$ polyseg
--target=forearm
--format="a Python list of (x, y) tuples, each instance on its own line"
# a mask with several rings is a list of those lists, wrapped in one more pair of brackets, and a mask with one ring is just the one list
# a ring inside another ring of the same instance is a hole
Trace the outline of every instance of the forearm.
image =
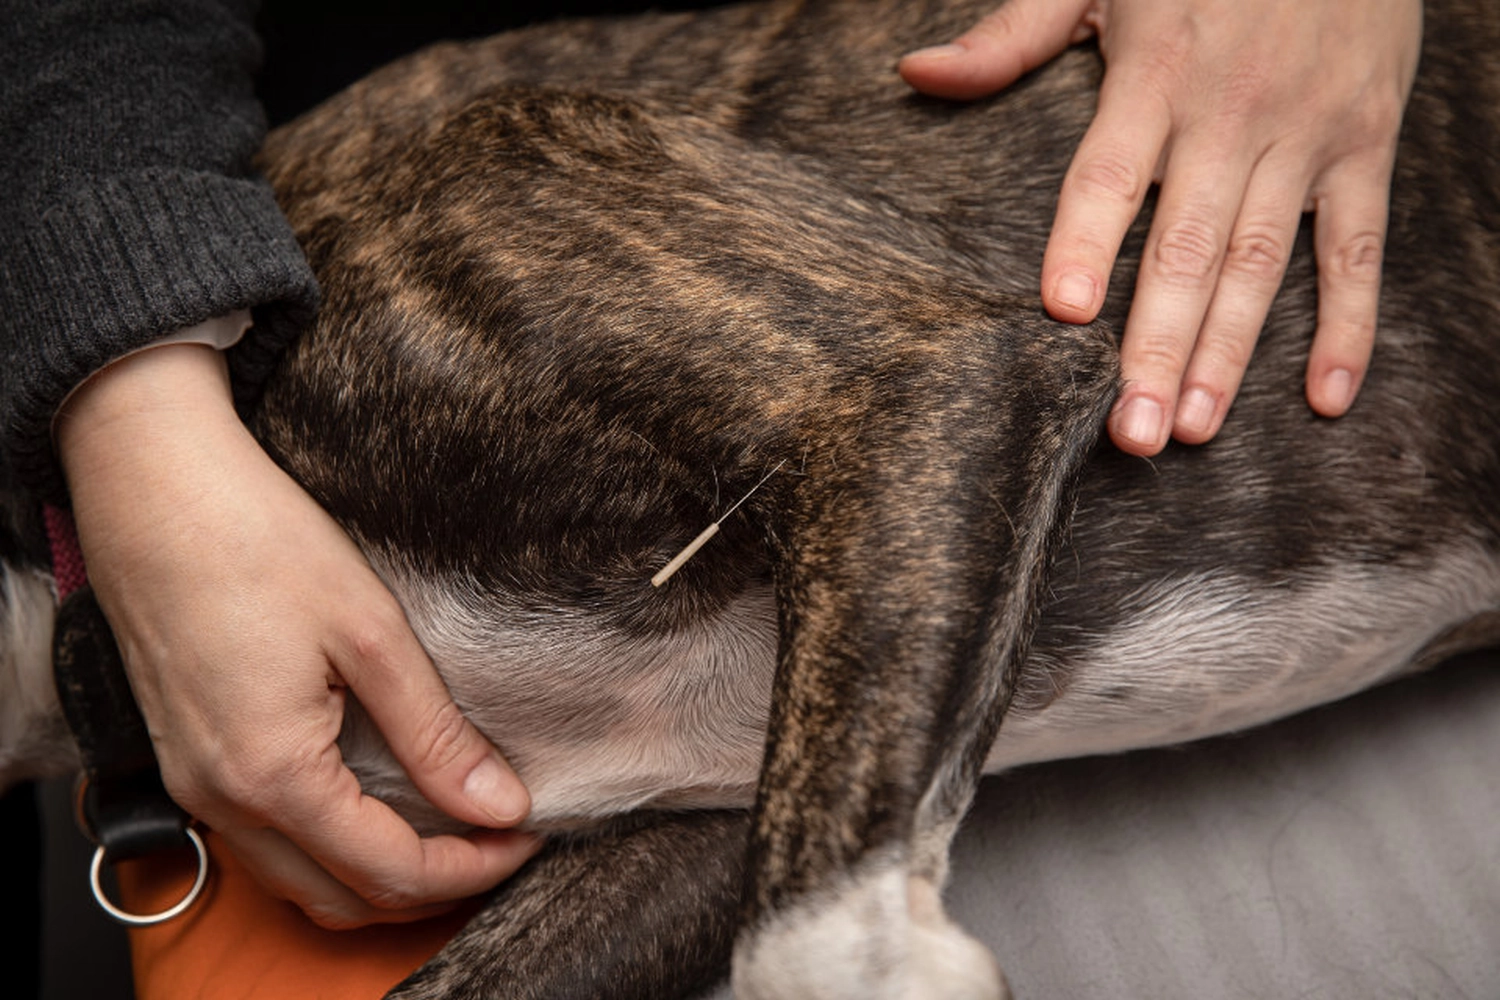
[(253, 5), (184, 0), (109, 3), (7, 2), (3, 14), (7, 36), (0, 50), (0, 126), (9, 151), (0, 165), (0, 185), (6, 192), (0, 253), (0, 351), (8, 360), (0, 387), (0, 419), (7, 458), (24, 483), (58, 494), (48, 432), (58, 405), (82, 380), (116, 358), (170, 332), (240, 308), (256, 308), (257, 330), (245, 348), (244, 382), (260, 376), (316, 304), (316, 286), (267, 185), (255, 175), (250, 163), (265, 130), (252, 85), (260, 50), (252, 29)]

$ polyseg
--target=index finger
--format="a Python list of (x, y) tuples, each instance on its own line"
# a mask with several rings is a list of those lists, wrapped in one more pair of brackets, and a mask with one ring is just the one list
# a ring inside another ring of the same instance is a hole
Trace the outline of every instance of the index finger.
[(1158, 93), (1154, 87), (1142, 86), (1133, 71), (1107, 72), (1101, 89), (1097, 113), (1079, 146), (1064, 178), (1042, 269), (1042, 299), (1052, 317), (1066, 322), (1083, 323), (1093, 321), (1102, 305), (1115, 259), (1128, 229), (1140, 211), (1171, 130), (1171, 115), (1163, 100), (1148, 96)]

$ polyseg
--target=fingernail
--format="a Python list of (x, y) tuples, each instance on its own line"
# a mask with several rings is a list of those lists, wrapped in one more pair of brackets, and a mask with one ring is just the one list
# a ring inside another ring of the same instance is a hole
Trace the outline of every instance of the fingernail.
[(909, 53), (903, 58), (950, 58), (965, 54), (967, 50), (964, 47), (950, 43), (941, 45), (924, 48)]
[(1192, 387), (1183, 395), (1176, 416), (1177, 425), (1190, 433), (1200, 435), (1209, 433), (1217, 410), (1217, 402), (1214, 396), (1202, 387)]
[(1092, 311), (1096, 292), (1095, 282), (1087, 273), (1074, 271), (1063, 275), (1054, 285), (1054, 298), (1060, 304), (1069, 308), (1084, 312)]
[(472, 769), (466, 778), (463, 787), (464, 796), (485, 811), (500, 826), (511, 826), (524, 818), (529, 809), (529, 797), (517, 777), (495, 758), (487, 757)]
[(1154, 400), (1144, 396), (1135, 396), (1125, 402), (1118, 413), (1115, 424), (1121, 436), (1132, 442), (1145, 447), (1155, 447), (1160, 437), (1164, 419), (1163, 407)]
[(1344, 412), (1352, 405), (1354, 384), (1352, 372), (1339, 368), (1331, 371), (1323, 377), (1322, 392), (1325, 402), (1340, 413)]

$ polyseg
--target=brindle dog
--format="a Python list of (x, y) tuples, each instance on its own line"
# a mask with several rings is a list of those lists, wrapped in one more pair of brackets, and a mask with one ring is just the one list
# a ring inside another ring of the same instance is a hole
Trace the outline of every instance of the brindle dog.
[[(1231, 418), (1214, 443), (1135, 460), (1098, 441), (1117, 383), (1116, 341), (1146, 220), (1135, 227), (1100, 323), (1078, 328), (1049, 321), (1034, 295), (1056, 189), (1091, 113), (1102, 66), (1093, 48), (1074, 49), (997, 98), (961, 106), (914, 96), (893, 72), (897, 54), (965, 29), (993, 0), (792, 0), (695, 13), (555, 25), (426, 51), (379, 72), (271, 137), (262, 159), (325, 289), (323, 313), (286, 359), (250, 419), (265, 445), (356, 538), (398, 597), (457, 699), (516, 765), (533, 793), (536, 826), (563, 832), (444, 951), (393, 992), (394, 998), (668, 997), (717, 978), (731, 955), (738, 997), (997, 998), (1005, 987), (987, 952), (946, 920), (939, 898), (949, 841), (984, 769), (1221, 733), (1330, 699), (1500, 637), (1500, 11), (1478, 0), (1434, 0), (1397, 168), (1377, 355), (1353, 413), (1335, 422), (1314, 417), (1301, 397), (1317, 280), (1304, 231)], [(426, 829), (442, 825), (356, 713), (343, 742), (352, 767)], [(659, 590), (651, 574), (769, 473), (715, 539)]]

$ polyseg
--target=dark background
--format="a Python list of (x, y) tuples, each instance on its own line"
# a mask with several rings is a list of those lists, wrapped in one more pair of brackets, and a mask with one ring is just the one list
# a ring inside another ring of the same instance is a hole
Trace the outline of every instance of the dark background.
[(544, 20), (569, 17), (622, 14), (647, 10), (681, 10), (715, 5), (691, 0), (661, 0), (653, 4), (598, 0), (564, 0), (552, 3), (481, 3), (440, 0), (418, 3), (387, 0), (357, 5), (272, 0), (264, 5), (258, 23), (267, 52), (258, 92), (273, 127), (288, 120), (377, 67), (401, 55), (440, 40), (480, 37)]

